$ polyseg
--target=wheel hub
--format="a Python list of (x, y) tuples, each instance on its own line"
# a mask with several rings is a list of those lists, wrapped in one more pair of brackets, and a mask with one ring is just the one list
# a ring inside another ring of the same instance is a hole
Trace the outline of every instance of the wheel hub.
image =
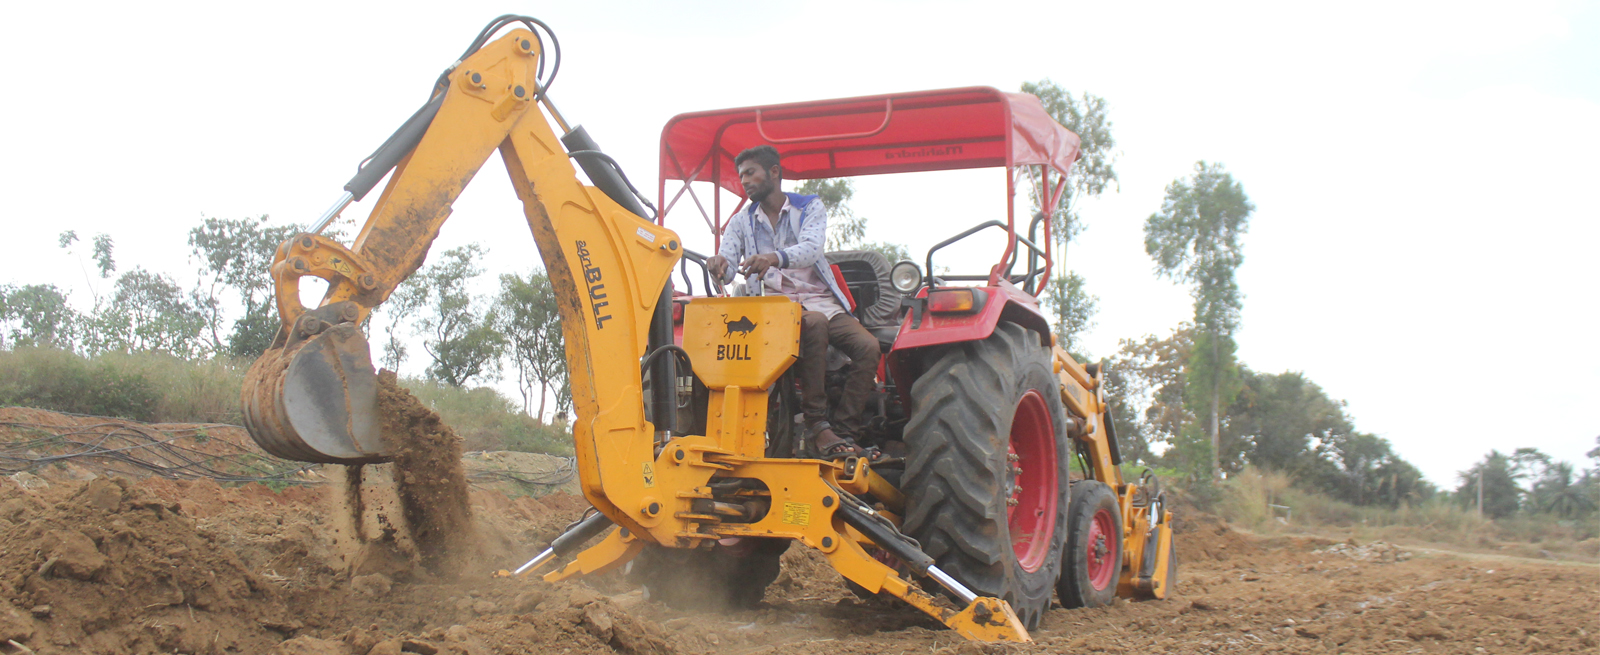
[(1094, 514), (1089, 527), (1089, 534), (1086, 543), (1087, 577), (1092, 587), (1097, 590), (1102, 590), (1112, 583), (1116, 573), (1112, 553), (1109, 545), (1115, 537), (1115, 524), (1109, 511), (1102, 508)]
[(1007, 454), (1007, 473), (1004, 477), (1008, 527), (1013, 549), (1023, 569), (1031, 572), (1037, 570), (1045, 563), (1054, 532), (1059, 492), (1054, 427), (1045, 401), (1037, 391), (1029, 390), (1019, 401), (1013, 419)]

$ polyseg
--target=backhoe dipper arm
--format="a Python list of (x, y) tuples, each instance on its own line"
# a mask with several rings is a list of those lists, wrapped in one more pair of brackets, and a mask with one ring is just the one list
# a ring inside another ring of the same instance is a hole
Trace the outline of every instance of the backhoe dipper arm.
[[(298, 236), (280, 248), (273, 269), (283, 331), (248, 374), (244, 396), (247, 424), (260, 444), (282, 457), (344, 463), (383, 460), (389, 452), (375, 436), (375, 395), (348, 374), (371, 364), (357, 324), (421, 265), (453, 202), (491, 154), (498, 149), (520, 200), (559, 304), (576, 417), (573, 434), (583, 494), (595, 507), (622, 526), (641, 533), (635, 517), (644, 482), (639, 473), (654, 461), (653, 427), (645, 421), (639, 364), (647, 346), (653, 313), (682, 251), (677, 235), (630, 212), (604, 192), (581, 183), (566, 150), (539, 109), (537, 72), (542, 45), (532, 32), (519, 28), (477, 50), (448, 72), (448, 85), (430, 101), (441, 103), (415, 147), (400, 160), (351, 248), (312, 233)], [(308, 274), (331, 282), (320, 309), (307, 310), (298, 303), (298, 279)], [(342, 385), (344, 407), (335, 406)]]

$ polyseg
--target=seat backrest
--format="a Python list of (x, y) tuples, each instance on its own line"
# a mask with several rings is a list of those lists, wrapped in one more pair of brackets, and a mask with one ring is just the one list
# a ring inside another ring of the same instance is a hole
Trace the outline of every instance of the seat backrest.
[(840, 287), (847, 290), (856, 305), (855, 316), (868, 328), (891, 325), (899, 326), (901, 314), (901, 293), (893, 287), (889, 277), (890, 264), (883, 254), (869, 250), (830, 252), (826, 254), (829, 262), (837, 271), (836, 276), (843, 276)]
[(830, 270), (839, 288), (845, 297), (849, 304), (848, 311), (854, 314), (857, 308), (857, 303), (841, 271), (840, 267), (836, 264), (830, 264)]

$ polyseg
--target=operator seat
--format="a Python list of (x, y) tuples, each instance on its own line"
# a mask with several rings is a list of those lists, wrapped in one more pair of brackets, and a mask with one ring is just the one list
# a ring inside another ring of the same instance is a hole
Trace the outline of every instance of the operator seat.
[(881, 352), (886, 353), (891, 350), (900, 327), (902, 294), (890, 281), (890, 263), (882, 253), (869, 250), (832, 251), (826, 254), (829, 263), (837, 269), (856, 305), (853, 315), (879, 340)]

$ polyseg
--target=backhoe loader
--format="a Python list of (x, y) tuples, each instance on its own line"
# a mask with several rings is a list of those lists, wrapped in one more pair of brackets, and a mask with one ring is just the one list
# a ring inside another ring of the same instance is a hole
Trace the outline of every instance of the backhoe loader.
[[(776, 556), (795, 541), (821, 552), (858, 593), (895, 595), (971, 640), (1027, 642), (1055, 591), (1067, 607), (1102, 605), (1117, 595), (1164, 598), (1176, 581), (1170, 514), (1153, 480), (1123, 481), (1099, 366), (1082, 366), (1055, 345), (1036, 298), (1050, 271), (1049, 222), (1037, 215), (1023, 238), (1010, 218), (983, 223), (929, 250), (925, 270), (932, 272), (935, 252), (978, 231), (1000, 227), (1008, 243), (999, 263), (982, 275), (924, 275), (916, 265), (858, 252), (829, 254), (857, 312), (878, 335), (884, 352), (867, 441), (890, 457), (817, 459), (794, 426), (800, 306), (783, 296), (731, 295), (702, 270), (704, 261), (665, 226), (667, 179), (728, 186), (731, 153), (757, 141), (780, 146), (790, 179), (1002, 165), (1012, 174), (1036, 169), (1053, 202), (1076, 155), (1077, 137), (1050, 120), (1034, 98), (979, 87), (677, 116), (663, 132), (660, 215), (581, 126), (570, 125), (549, 96), (560, 65), (559, 43), (542, 21), (506, 15), (491, 22), (435, 83), (428, 101), (367, 159), (315, 227), (280, 246), (271, 268), (282, 329), (246, 376), (242, 400), (248, 430), (265, 451), (293, 460), (352, 465), (390, 460), (397, 448), (378, 433), (376, 377), (361, 322), (420, 266), (457, 196), (496, 150), (512, 180), (559, 304), (575, 415), (573, 434), (581, 491), (594, 509), (515, 573), (535, 572), (561, 557), (571, 561), (544, 576), (553, 581), (632, 566), (639, 579), (663, 592), (686, 585), (726, 588), (735, 602), (755, 602), (776, 573)], [(349, 247), (320, 234), (350, 203), (365, 197), (387, 175), (387, 184)], [(315, 309), (300, 303), (299, 282), (306, 275), (326, 280), (329, 288)], [(700, 264), (704, 293), (696, 296), (689, 265)]]

